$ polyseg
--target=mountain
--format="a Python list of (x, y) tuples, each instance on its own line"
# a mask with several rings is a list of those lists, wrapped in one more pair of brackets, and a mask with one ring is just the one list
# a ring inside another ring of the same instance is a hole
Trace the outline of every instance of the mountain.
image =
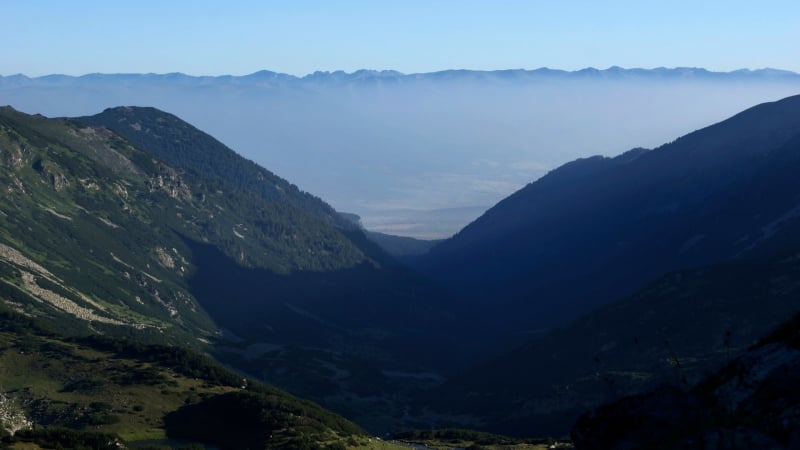
[[(385, 425), (386, 417), (403, 410), (403, 387), (431, 383), (414, 379), (413, 374), (450, 371), (467, 355), (452, 338), (458, 315), (444, 307), (449, 296), (421, 276), (399, 266), (359, 230), (340, 222), (331, 207), (233, 153), (204, 133), (161, 111), (150, 109), (119, 110), (141, 127), (120, 127), (145, 134), (137, 144), (103, 126), (88, 125), (89, 119), (56, 119), (27, 115), (7, 107), (0, 109), (0, 177), (5, 190), (0, 203), (0, 283), (4, 301), (15, 310), (39, 318), (66, 335), (104, 334), (146, 342), (185, 345), (212, 353), (226, 364), (367, 421), (376, 419), (373, 430)], [(116, 112), (105, 111), (104, 119)]]
[(4, 195), (1, 203), (3, 222), (0, 232), (3, 247), (3, 265), (13, 268), (3, 282), (39, 300), (26, 305), (44, 315), (59, 314), (106, 327), (160, 333), (181, 330), (202, 338), (216, 335), (215, 327), (187, 290), (187, 282), (199, 268), (191, 262), (190, 242), (208, 242), (244, 266), (261, 267), (283, 274), (298, 270), (348, 269), (368, 260), (346, 237), (323, 222), (289, 205), (262, 201), (213, 179), (188, 178), (106, 129), (87, 127), (77, 122), (25, 115), (5, 106), (0, 112)]
[(664, 387), (603, 406), (581, 418), (571, 433), (577, 449), (605, 449), (642, 448), (662, 449), (683, 448), (712, 449), (756, 448), (793, 449), (800, 445), (800, 429), (797, 424), (800, 399), (794, 385), (800, 372), (800, 316), (795, 316), (751, 348), (744, 354), (701, 382), (687, 388)]
[(556, 167), (581, 156), (598, 153), (612, 155), (633, 147), (653, 147), (753, 105), (800, 93), (800, 74), (775, 70), (741, 70), (730, 72), (714, 72), (699, 68), (612, 68), (569, 71), (551, 69), (483, 71), (457, 70), (409, 75), (390, 71), (320, 72), (301, 77), (265, 71), (243, 76), (193, 76), (182, 74), (90, 74), (77, 77), (58, 75), (31, 78), (23, 76), (0, 77), (0, 104), (11, 104), (21, 111), (56, 116), (86, 116), (120, 105), (151, 106), (168, 111), (217, 138), (246, 157), (308, 191), (320, 194), (337, 210), (354, 212), (362, 216), (368, 229), (426, 239), (447, 238), (502, 199)]
[(77, 118), (81, 123), (108, 128), (125, 137), (140, 148), (146, 149), (157, 158), (173, 167), (192, 172), (202, 177), (221, 181), (237, 189), (249, 192), (260, 197), (265, 201), (289, 204), (325, 221), (343, 228), (351, 229), (349, 221), (343, 220), (330, 206), (311, 194), (301, 191), (295, 186), (255, 163), (244, 158), (214, 138), (173, 115), (153, 108), (131, 107), (117, 107), (108, 109), (94, 116)]
[(775, 102), (758, 105), (719, 123), (687, 135), (653, 150), (636, 149), (613, 158), (596, 156), (575, 161), (557, 169), (506, 198), (453, 237), (436, 246), (417, 263), (424, 273), (465, 293), (470, 292), (484, 304), (487, 333), (520, 332), (553, 327), (636, 291), (647, 283), (668, 272), (788, 249), (797, 244), (800, 224), (800, 186), (794, 180), (800, 166), (800, 95)]
[(581, 413), (624, 395), (639, 393), (665, 382), (684, 388), (703, 378), (800, 310), (797, 299), (800, 241), (800, 192), (794, 178), (800, 167), (800, 97), (791, 97), (778, 102), (756, 106), (714, 126), (700, 130), (654, 150), (637, 149), (614, 158), (592, 157), (567, 164), (509, 197), (451, 239), (434, 248), (417, 263), (429, 273), (465, 292), (475, 291), (483, 303), (483, 339), (499, 339), (504, 327), (524, 337), (525, 343), (451, 379), (422, 400), (435, 411), (470, 417), (490, 431), (515, 434), (565, 433)]

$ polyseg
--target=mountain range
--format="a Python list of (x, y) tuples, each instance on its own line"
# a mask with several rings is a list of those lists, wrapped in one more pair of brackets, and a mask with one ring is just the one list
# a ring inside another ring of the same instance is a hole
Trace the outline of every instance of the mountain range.
[(448, 70), (436, 72), (408, 74), (393, 70), (373, 70), (363, 69), (350, 73), (342, 71), (319, 71), (303, 76), (299, 76), (264, 70), (241, 76), (228, 75), (214, 76), (193, 76), (178, 72), (165, 74), (147, 73), (111, 74), (97, 73), (75, 76), (56, 74), (34, 77), (19, 74), (0, 77), (4, 84), (10, 85), (41, 84), (54, 84), (78, 80), (85, 82), (122, 79), (131, 82), (154, 79), (175, 80), (190, 84), (201, 84), (219, 81), (233, 83), (259, 83), (273, 85), (308, 82), (327, 84), (358, 82), (365, 80), (375, 83), (385, 82), (400, 83), (418, 80), (441, 80), (479, 78), (516, 79), (531, 79), (552, 77), (571, 78), (590, 77), (632, 79), (639, 77), (646, 78), (682, 79), (690, 77), (733, 80), (737, 81), (749, 79), (793, 79), (800, 78), (800, 74), (790, 71), (768, 68), (752, 70), (743, 69), (726, 72), (716, 72), (697, 67), (679, 67), (671, 68), (661, 67), (652, 69), (634, 68), (628, 69), (616, 66), (605, 69), (590, 67), (574, 71), (561, 70), (544, 67), (532, 70), (516, 69), (488, 71), (466, 70)]
[(253, 161), (285, 177), (304, 190), (320, 194), (338, 211), (358, 214), (369, 230), (426, 239), (448, 238), (500, 200), (554, 168), (576, 158), (597, 153), (614, 156), (631, 147), (654, 147), (753, 105), (782, 98), (800, 92), (800, 75), (774, 69), (713, 72), (699, 68), (626, 69), (614, 67), (602, 70), (590, 68), (571, 72), (551, 69), (491, 71), (455, 70), (423, 74), (402, 74), (394, 71), (320, 72), (301, 77), (264, 71), (244, 76), (209, 77), (180, 74), (92, 74), (78, 77), (58, 75), (30, 78), (23, 75), (0, 77), (0, 104), (11, 104), (21, 111), (56, 116), (87, 116), (117, 105), (151, 106), (170, 112), (210, 134)]

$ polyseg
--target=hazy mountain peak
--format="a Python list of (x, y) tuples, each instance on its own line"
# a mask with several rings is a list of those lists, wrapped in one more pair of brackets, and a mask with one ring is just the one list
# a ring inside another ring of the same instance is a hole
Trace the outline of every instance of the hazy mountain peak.
[(533, 76), (538, 75), (625, 75), (672, 74), (684, 76), (702, 76), (711, 75), (728, 77), (743, 76), (800, 76), (797, 72), (772, 68), (744, 68), (728, 71), (714, 71), (699, 67), (683, 67), (627, 68), (614, 65), (604, 69), (588, 67), (571, 71), (546, 67), (531, 69), (513, 69), (477, 70), (467, 69), (448, 69), (439, 71), (408, 74), (390, 69), (359, 69), (349, 73), (343, 70), (327, 71), (316, 71), (301, 77), (264, 69), (245, 75), (189, 75), (181, 72), (161, 73), (92, 73), (76, 76), (60, 74), (51, 74), (35, 77), (19, 74), (4, 76), (0, 74), (0, 79), (10, 79), (34, 81), (73, 79), (89, 79), (139, 76), (156, 77), (164, 79), (228, 79), (255, 79), (273, 78), (303, 80), (336, 79), (349, 79), (353, 80), (370, 78), (429, 77), (484, 75), (506, 76), (511, 74)]

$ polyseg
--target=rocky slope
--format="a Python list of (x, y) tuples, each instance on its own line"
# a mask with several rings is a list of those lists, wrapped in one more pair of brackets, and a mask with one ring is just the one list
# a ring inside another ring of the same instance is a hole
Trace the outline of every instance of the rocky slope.
[(800, 399), (795, 384), (800, 374), (800, 316), (796, 316), (711, 377), (688, 389), (666, 387), (601, 407), (582, 418), (573, 429), (572, 435), (577, 449), (630, 449), (637, 448), (660, 449), (686, 448), (703, 449), (729, 449), (742, 448), (781, 449), (798, 448), (800, 443)]

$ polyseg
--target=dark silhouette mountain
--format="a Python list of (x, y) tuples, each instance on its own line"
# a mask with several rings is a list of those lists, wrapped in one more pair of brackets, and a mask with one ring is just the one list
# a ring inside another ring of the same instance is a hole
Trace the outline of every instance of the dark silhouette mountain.
[(800, 96), (760, 105), (716, 125), (691, 134), (655, 150), (634, 150), (614, 158), (593, 157), (569, 163), (506, 199), (452, 239), (436, 246), (422, 262), (426, 270), (455, 286), (462, 285), (485, 296), (483, 314), (491, 326), (480, 329), (487, 339), (504, 325), (516, 329), (577, 316), (584, 317), (532, 339), (520, 347), (448, 381), (432, 397), (435, 409), (453, 414), (473, 414), (491, 431), (517, 434), (564, 433), (581, 413), (623, 395), (638, 393), (666, 381), (683, 389), (703, 378), (799, 310), (800, 189), (795, 180), (800, 167)]
[(472, 292), (484, 304), (490, 333), (505, 331), (515, 332), (552, 326), (577, 317), (632, 292), (669, 271), (706, 265), (783, 248), (800, 240), (800, 184), (795, 182), (800, 165), (800, 96), (753, 107), (725, 121), (690, 134), (654, 150), (633, 150), (615, 158), (593, 157), (568, 163), (506, 198), (452, 238), (435, 247), (417, 263), (425, 273), (464, 292)]

